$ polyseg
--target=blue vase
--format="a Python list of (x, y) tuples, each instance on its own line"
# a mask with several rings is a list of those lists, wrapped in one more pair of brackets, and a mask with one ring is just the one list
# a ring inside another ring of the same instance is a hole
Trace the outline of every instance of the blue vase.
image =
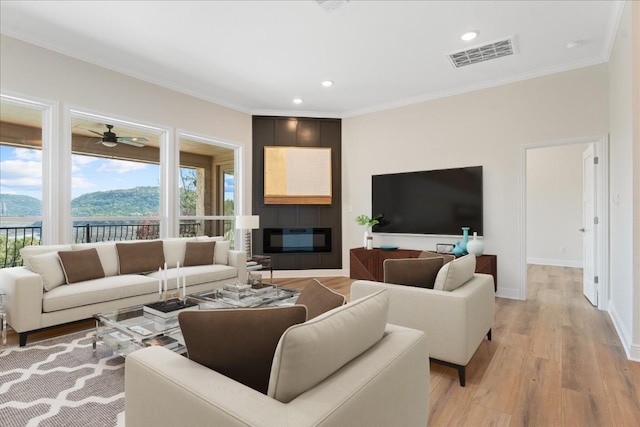
[(452, 251), (452, 254), (457, 257), (464, 255), (464, 250), (462, 249), (461, 242), (456, 240), (455, 245)]
[(469, 227), (462, 227), (463, 235), (463, 237), (461, 245), (460, 245), (462, 249), (464, 255), (468, 253), (467, 248), (467, 244), (469, 240)]

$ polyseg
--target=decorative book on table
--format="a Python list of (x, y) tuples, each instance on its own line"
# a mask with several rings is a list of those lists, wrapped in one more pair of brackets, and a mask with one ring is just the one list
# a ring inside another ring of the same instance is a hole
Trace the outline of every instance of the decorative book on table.
[(177, 347), (180, 345), (179, 341), (169, 336), (163, 335), (156, 337), (143, 339), (142, 341), (145, 346), (162, 346), (168, 349), (172, 349)]
[(223, 287), (224, 290), (232, 292), (240, 292), (245, 291), (251, 289), (251, 286), (248, 284), (237, 283), (233, 284), (225, 284)]
[(111, 346), (119, 348), (131, 344), (132, 337), (122, 332), (118, 331), (112, 331), (102, 336), (102, 340)]
[(271, 285), (264, 285), (264, 286), (257, 288), (252, 288), (251, 291), (254, 295), (264, 295), (274, 291), (274, 287)]
[(180, 312), (190, 310), (196, 310), (199, 308), (197, 304), (193, 302), (187, 302), (176, 299), (165, 301), (161, 301), (144, 305), (142, 310), (145, 312), (159, 317), (166, 318), (177, 316)]
[(225, 284), (219, 292), (219, 294), (223, 297), (229, 298), (237, 300), (238, 299), (244, 298), (248, 296), (252, 296), (251, 289), (251, 285), (238, 283), (236, 284)]

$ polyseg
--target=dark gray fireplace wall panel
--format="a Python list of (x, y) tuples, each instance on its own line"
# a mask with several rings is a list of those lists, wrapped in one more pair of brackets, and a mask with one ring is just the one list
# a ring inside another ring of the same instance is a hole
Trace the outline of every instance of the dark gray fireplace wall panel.
[[(312, 118), (264, 116), (253, 116), (252, 121), (253, 148), (252, 161), (252, 182), (253, 192), (252, 196), (253, 214), (260, 216), (260, 230), (253, 230), (253, 253), (261, 253), (263, 246), (263, 229), (270, 228), (305, 227), (331, 228), (331, 244), (332, 248), (330, 252), (305, 253), (271, 253), (273, 268), (277, 270), (332, 269), (342, 269), (341, 184), (341, 120)], [(264, 205), (264, 146), (331, 147), (332, 181), (332, 205)]]

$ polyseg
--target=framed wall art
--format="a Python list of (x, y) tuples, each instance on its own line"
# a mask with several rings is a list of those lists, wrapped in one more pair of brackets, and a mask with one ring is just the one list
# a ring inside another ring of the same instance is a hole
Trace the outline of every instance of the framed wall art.
[(321, 147), (298, 147), (264, 146), (264, 204), (299, 204), (332, 205), (332, 189), (331, 148)]

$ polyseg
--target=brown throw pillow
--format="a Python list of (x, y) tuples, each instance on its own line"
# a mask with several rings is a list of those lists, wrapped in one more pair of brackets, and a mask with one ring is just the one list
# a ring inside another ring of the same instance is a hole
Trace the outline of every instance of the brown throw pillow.
[(306, 318), (306, 309), (302, 306), (260, 308), (189, 311), (180, 313), (178, 319), (185, 341), (189, 358), (245, 385), (265, 394), (267, 393), (271, 367), (275, 350), (281, 336), (290, 326), (304, 322)]
[(443, 264), (443, 257), (436, 257), (434, 258), (418, 258), (396, 259), (386, 259), (383, 264), (384, 283), (388, 283), (433, 289), (436, 277)]
[(66, 281), (68, 284), (106, 277), (97, 251), (94, 247), (90, 249), (71, 251), (59, 251), (58, 253), (63, 269)]
[(206, 241), (202, 242), (187, 242), (184, 261), (184, 266), (210, 265), (213, 264), (214, 258), (214, 253), (216, 242), (214, 241)]
[(164, 267), (164, 261), (163, 242), (160, 240), (156, 241), (150, 241), (131, 243), (116, 243), (116, 247), (118, 252), (119, 268), (119, 274), (124, 274), (147, 273), (152, 272)]
[(325, 312), (345, 304), (346, 300), (345, 296), (334, 291), (321, 284), (318, 280), (312, 279), (310, 282), (300, 294), (296, 302), (297, 305), (303, 305), (307, 307), (307, 320), (311, 319)]

